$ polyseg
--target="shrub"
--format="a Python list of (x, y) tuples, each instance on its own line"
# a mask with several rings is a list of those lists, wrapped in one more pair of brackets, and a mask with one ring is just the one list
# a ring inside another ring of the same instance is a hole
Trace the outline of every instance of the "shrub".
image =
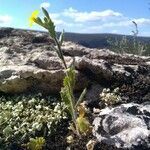
[(112, 41), (113, 40), (108, 40), (109, 45), (110, 43), (111, 49), (112, 50), (121, 54), (127, 53), (131, 54), (140, 55), (140, 56), (144, 54), (146, 54), (146, 49), (148, 48), (146, 44), (143, 43), (138, 41), (138, 33), (139, 33), (137, 24), (135, 24), (137, 23), (133, 21), (134, 27), (135, 25), (135, 30), (132, 31), (133, 35), (132, 35), (131, 39), (130, 39), (125, 36), (123, 36), (121, 40), (116, 39)]

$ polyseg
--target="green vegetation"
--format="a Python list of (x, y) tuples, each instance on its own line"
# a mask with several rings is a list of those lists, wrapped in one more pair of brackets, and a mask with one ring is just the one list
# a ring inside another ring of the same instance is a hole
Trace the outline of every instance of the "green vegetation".
[(36, 137), (38, 138), (33, 139), (35, 138), (30, 138), (30, 141), (26, 144), (28, 145), (26, 145), (28, 149), (33, 150), (42, 150), (43, 147), (45, 143), (45, 139), (42, 137)]
[[(89, 34), (69, 33), (65, 33), (65, 41), (71, 41), (82, 45), (86, 47), (93, 48), (99, 48), (99, 49), (103, 48), (107, 48), (115, 52), (121, 53), (120, 52), (119, 47), (117, 43), (122, 42), (120, 41), (124, 38), (126, 38), (130, 45), (134, 42), (133, 39), (134, 39), (132, 35), (127, 35), (113, 34), (106, 33), (96, 34)], [(144, 48), (145, 52), (144, 50), (143, 55), (148, 56), (150, 55), (150, 37), (145, 37), (137, 36), (137, 40), (141, 45), (145, 45)], [(59, 32), (58, 35), (60, 34)]]
[(109, 90), (111, 89), (105, 89), (105, 87), (100, 95), (100, 99), (102, 100), (102, 103), (103, 101), (106, 106), (110, 106), (117, 103), (121, 102), (121, 96), (119, 94), (119, 88), (116, 88), (112, 91)]
[[(44, 19), (42, 20), (41, 18), (37, 17), (37, 11), (33, 12), (33, 13), (30, 18), (30, 23), (34, 23), (33, 22), (39, 25), (48, 30), (48, 31), (50, 35), (53, 39), (55, 43), (56, 44), (51, 47), (55, 50), (63, 65), (64, 66), (66, 75), (63, 82), (63, 86), (60, 93), (63, 102), (64, 102), (67, 109), (72, 119), (72, 123), (70, 129), (72, 129), (76, 135), (77, 134), (79, 136), (82, 134), (86, 134), (90, 129), (90, 124), (86, 118), (85, 117), (83, 111), (85, 111), (84, 107), (80, 106), (80, 102), (81, 103), (86, 92), (86, 89), (84, 90), (83, 91), (77, 102), (76, 101), (73, 92), (75, 84), (75, 73), (74, 58), (72, 64), (68, 67), (64, 57), (63, 52), (61, 48), (64, 38), (64, 31), (60, 34), (59, 38), (57, 38), (55, 28), (55, 26), (49, 15), (49, 14), (43, 7), (42, 9), (44, 15)], [(80, 107), (82, 107), (82, 116), (80, 113), (81, 111), (79, 111), (79, 117), (78, 116), (78, 108), (81, 109)]]
[(147, 45), (143, 43), (138, 40), (138, 33), (139, 33), (137, 24), (135, 24), (137, 23), (133, 21), (134, 27), (135, 25), (135, 30), (132, 31), (133, 34), (132, 39), (129, 39), (125, 36), (123, 36), (121, 40), (115, 39), (115, 41), (113, 40), (108, 40), (108, 44), (109, 43), (111, 47), (110, 49), (121, 54), (128, 53), (130, 54), (141, 55), (139, 56), (143, 55), (147, 55), (146, 52), (148, 51), (148, 47)]
[(30, 137), (42, 136), (44, 137), (53, 134), (55, 131), (60, 122), (67, 117), (66, 113), (63, 110), (67, 107), (62, 103), (56, 103), (57, 99), (55, 98), (50, 97), (47, 99), (41, 99), (37, 97), (32, 96), (32, 98), (30, 97), (23, 97), (7, 98), (1, 97), (0, 100), (0, 136), (1, 134), (0, 141), (0, 150), (2, 147), (9, 146), (11, 143), (13, 139), (13, 142), (18, 142), (19, 145), (21, 141), (28, 141)]

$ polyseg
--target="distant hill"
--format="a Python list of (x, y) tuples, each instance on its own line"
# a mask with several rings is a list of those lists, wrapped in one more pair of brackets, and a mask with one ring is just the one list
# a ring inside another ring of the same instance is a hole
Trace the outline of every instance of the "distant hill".
[[(108, 39), (109, 40), (113, 40), (118, 39), (116, 40), (121, 40), (123, 36), (124, 36), (126, 35), (112, 34), (87, 34), (71, 33), (65, 33), (65, 40), (68, 41), (69, 41), (69, 40), (80, 44), (91, 48), (102, 48), (109, 47)], [(140, 42), (150, 44), (150, 37), (138, 37), (138, 39)], [(127, 39), (132, 40), (133, 40), (133, 36), (127, 35)]]
[[(109, 48), (110, 50), (117, 51), (112, 45), (114, 43), (117, 41), (121, 41), (124, 36), (126, 36), (127, 40), (130, 42), (129, 44), (133, 45), (133, 40), (134, 40), (133, 36), (127, 35), (111, 34), (106, 33), (98, 34), (88, 34), (72, 33), (65, 33), (65, 41), (71, 41), (77, 43), (86, 47), (93, 48)], [(142, 45), (146, 45), (146, 50), (144, 54), (145, 55), (150, 55), (150, 37), (137, 37), (137, 41), (141, 43)], [(7, 29), (7, 31), (14, 29), (12, 28), (3, 28), (4, 30)], [(37, 31), (31, 30), (28, 31), (32, 31), (37, 32)], [(60, 32), (56, 33), (59, 35), (60, 35)], [(19, 30), (25, 30), (23, 29), (16, 29)], [(110, 40), (112, 44), (109, 43)], [(39, 32), (44, 32), (42, 31), (38, 31)], [(0, 35), (3, 34), (3, 33), (0, 33)], [(2, 30), (0, 31), (2, 32)], [(46, 33), (45, 31), (44, 33)]]
[[(93, 48), (107, 48), (111, 49), (115, 51), (115, 48), (112, 48), (112, 46), (109, 41), (113, 42), (112, 43), (112, 44), (116, 41), (121, 41), (124, 36), (126, 36), (127, 40), (133, 45), (133, 43), (134, 37), (130, 35), (126, 35), (112, 34), (87, 34), (71, 33), (65, 33), (65, 40), (68, 41), (72, 41), (76, 43), (80, 44), (86, 47)], [(146, 55), (150, 55), (150, 37), (137, 37), (137, 41), (141, 43), (142, 45), (146, 45), (146, 50), (144, 54)], [(58, 34), (60, 34), (59, 32)]]

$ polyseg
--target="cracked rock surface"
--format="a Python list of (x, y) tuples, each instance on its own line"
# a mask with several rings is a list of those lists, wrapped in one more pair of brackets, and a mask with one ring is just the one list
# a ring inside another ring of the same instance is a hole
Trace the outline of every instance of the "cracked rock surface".
[[(22, 30), (10, 28), (0, 28), (0, 91), (6, 93), (17, 93), (29, 91), (55, 93), (59, 92), (62, 85), (62, 81), (65, 73), (62, 65), (59, 59), (56, 54), (52, 49), (53, 40), (49, 38), (47, 32), (42, 32)], [(77, 44), (70, 42), (64, 42), (63, 47), (62, 47), (68, 66), (72, 61), (72, 57), (74, 57), (76, 61), (75, 65), (76, 69), (77, 81), (76, 79), (77, 84), (75, 89), (79, 91), (86, 87), (91, 90), (93, 86), (98, 85), (103, 87), (108, 86), (119, 86), (124, 97), (128, 99), (134, 95), (141, 95), (147, 99), (150, 87), (150, 57), (143, 57), (131, 55), (122, 55), (114, 53), (107, 49), (93, 49), (87, 48)], [(129, 88), (131, 91), (129, 94), (126, 92)]]
[(126, 104), (123, 104), (117, 107), (112, 108), (108, 108), (102, 109), (93, 122), (94, 127), (93, 131), (93, 135), (95, 136), (98, 141), (97, 147), (99, 145), (104, 145), (102, 146), (106, 148), (104, 149), (109, 149), (109, 147), (113, 147), (115, 149), (142, 149), (149, 149), (150, 147), (150, 103), (147, 103), (139, 105), (134, 103), (130, 103)]

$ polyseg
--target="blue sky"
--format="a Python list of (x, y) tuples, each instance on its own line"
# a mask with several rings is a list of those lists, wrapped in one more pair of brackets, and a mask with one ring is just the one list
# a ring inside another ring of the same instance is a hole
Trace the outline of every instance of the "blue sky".
[[(149, 4), (150, 0), (0, 0), (0, 27), (13, 27), (17, 28), (30, 29), (28, 19), (31, 13), (35, 10), (40, 9), (41, 6), (45, 7), (49, 12), (51, 17), (55, 23), (57, 31), (61, 31), (63, 28), (67, 32), (90, 33), (113, 33), (126, 34), (130, 34), (134, 27), (132, 23), (133, 19), (138, 25), (139, 31), (139, 35), (146, 36), (150, 36), (150, 15)], [(43, 29), (35, 25), (31, 29), (39, 30), (43, 30)], [(42, 12), (40, 15), (42, 16)]]

